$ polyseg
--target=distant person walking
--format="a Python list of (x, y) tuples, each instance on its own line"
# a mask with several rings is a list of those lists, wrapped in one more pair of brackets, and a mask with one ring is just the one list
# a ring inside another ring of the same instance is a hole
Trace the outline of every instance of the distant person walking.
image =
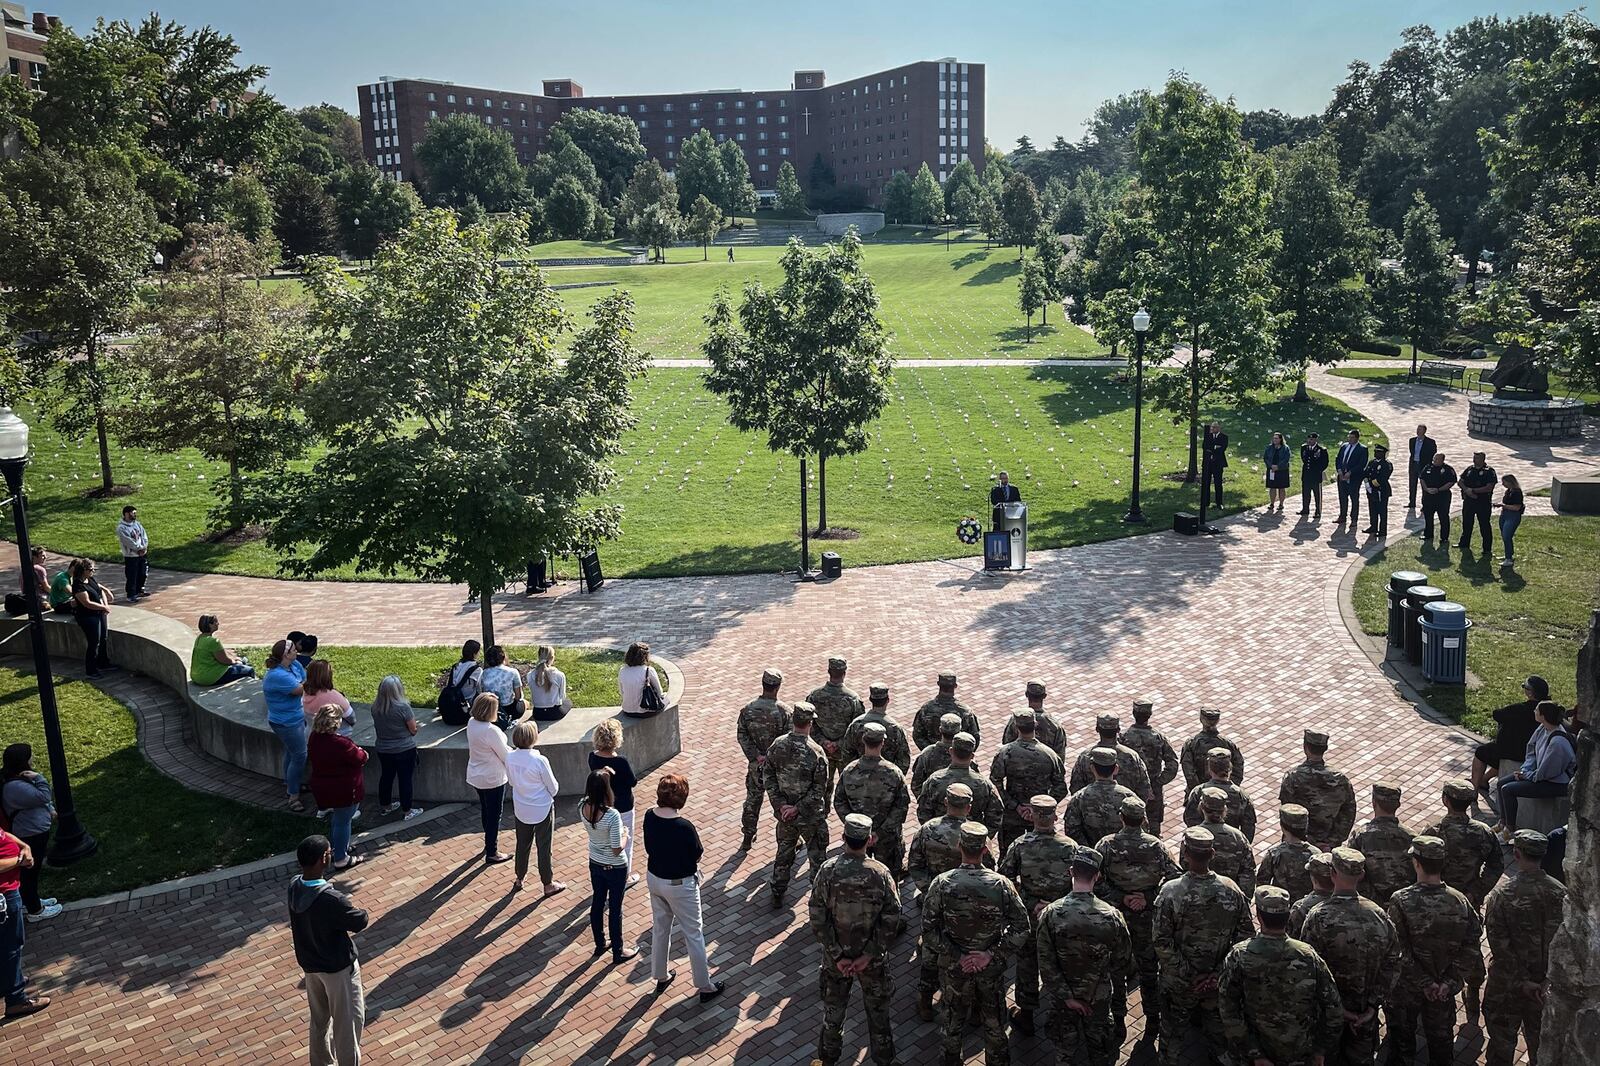
[(121, 521), (115, 529), (122, 552), (125, 571), (125, 594), (130, 604), (135, 603), (147, 595), (146, 586), (148, 575), (148, 556), (149, 542), (147, 533), (138, 519), (138, 510), (130, 505), (123, 508)]
[(86, 676), (92, 680), (101, 679), (104, 671), (112, 668), (107, 651), (110, 607), (114, 600), (113, 594), (99, 584), (96, 578), (96, 565), (92, 560), (80, 558), (73, 561), (72, 591), (75, 620), (84, 634), (85, 644), (84, 668)]
[(553, 879), (552, 844), (554, 823), (553, 804), (560, 787), (548, 760), (536, 747), (540, 731), (532, 721), (517, 724), (511, 736), (512, 749), (506, 757), (506, 771), (512, 792), (516, 839), (513, 892), (523, 888), (528, 868), (530, 848), (537, 847), (538, 866), (544, 895), (549, 896), (563, 891), (568, 886)]
[[(413, 784), (418, 755), (416, 737), (418, 726), (413, 709), (406, 696), (401, 678), (389, 674), (381, 680), (370, 709), (374, 725), (375, 748), (380, 764), (379, 798), (381, 809), (386, 813), (404, 812), (402, 820), (409, 821), (422, 813), (422, 808), (413, 806)], [(398, 800), (391, 803), (398, 782)]]
[(482, 692), (474, 699), (466, 729), (469, 752), (465, 781), (478, 793), (484, 838), (483, 857), (487, 864), (508, 862), (513, 856), (498, 851), (498, 836), (507, 781), (506, 762), (510, 749), (505, 732), (497, 723), (500, 713), (500, 701), (493, 692)]
[(288, 892), (289, 917), (296, 959), (303, 971), (309, 1011), (309, 1049), (311, 1066), (359, 1066), (365, 1007), (357, 950), (351, 935), (367, 929), (368, 913), (354, 906), (346, 895), (333, 888), (326, 877), (334, 856), (329, 838), (315, 835), (305, 838), (296, 851), (302, 872), (292, 879)]
[[(586, 782), (585, 798), (580, 807), (580, 814), (588, 836), (588, 853), (592, 892), (590, 919), (596, 958), (610, 948), (614, 963), (625, 962), (637, 956), (637, 947), (624, 947), (622, 939), (622, 899), (626, 884), (628, 864), (625, 854), (627, 832), (614, 804), (609, 775), (601, 772), (591, 772)], [(610, 936), (609, 946), (605, 934), (608, 919)]]
[(305, 671), (298, 661), (295, 643), (283, 638), (273, 645), (269, 655), (269, 666), (262, 683), (262, 692), (267, 708), (268, 723), (283, 747), (283, 769), (289, 809), (298, 812), (306, 809), (298, 796), (306, 763), (308, 728), (302, 705)]
[(622, 742), (622, 724), (615, 719), (608, 719), (595, 727), (593, 735), (594, 750), (588, 754), (589, 769), (608, 775), (614, 799), (614, 805), (622, 820), (627, 835), (624, 852), (628, 867), (627, 888), (637, 883), (639, 878), (632, 868), (635, 823), (634, 788), (638, 782), (628, 760), (618, 753)]
[(1263, 454), (1263, 460), (1266, 467), (1265, 484), (1269, 492), (1268, 514), (1276, 506), (1278, 513), (1282, 514), (1287, 490), (1290, 483), (1289, 467), (1291, 455), (1282, 432), (1274, 432)]
[(1501, 483), (1505, 490), (1500, 501), (1501, 514), (1499, 520), (1499, 527), (1503, 544), (1503, 558), (1500, 565), (1503, 570), (1514, 566), (1514, 535), (1521, 522), (1525, 509), (1524, 494), (1515, 475), (1507, 474), (1501, 477)]
[(730, 245), (727, 250), (727, 258), (730, 263), (735, 261), (734, 248)]

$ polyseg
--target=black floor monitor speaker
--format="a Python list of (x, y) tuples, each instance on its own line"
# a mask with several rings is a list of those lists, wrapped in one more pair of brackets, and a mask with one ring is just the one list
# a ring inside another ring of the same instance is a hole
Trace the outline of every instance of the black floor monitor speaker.
[(821, 558), (821, 571), (824, 579), (836, 579), (840, 577), (842, 572), (842, 564), (840, 556), (835, 552), (823, 552)]
[(1174, 514), (1173, 525), (1174, 531), (1180, 534), (1193, 536), (1199, 534), (1199, 521), (1197, 515), (1189, 512), (1178, 512)]

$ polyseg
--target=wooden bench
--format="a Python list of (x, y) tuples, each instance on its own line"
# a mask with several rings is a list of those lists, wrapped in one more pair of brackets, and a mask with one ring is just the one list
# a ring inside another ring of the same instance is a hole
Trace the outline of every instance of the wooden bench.
[(1441, 384), (1452, 388), (1459, 382), (1464, 385), (1465, 381), (1465, 371), (1463, 367), (1453, 363), (1441, 361), (1427, 361), (1422, 364), (1418, 372), (1418, 377), (1427, 379), (1436, 380)]

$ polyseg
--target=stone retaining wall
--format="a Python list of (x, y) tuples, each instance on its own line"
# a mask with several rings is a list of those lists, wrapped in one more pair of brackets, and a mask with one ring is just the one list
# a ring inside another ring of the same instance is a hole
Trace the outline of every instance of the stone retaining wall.
[(641, 251), (627, 256), (579, 257), (553, 258), (536, 258), (531, 261), (542, 267), (607, 266), (643, 265), (647, 262), (646, 253)]
[(1516, 400), (1484, 396), (1469, 398), (1468, 429), (1471, 435), (1495, 438), (1522, 439), (1562, 439), (1582, 436), (1585, 406), (1582, 401), (1570, 399)]

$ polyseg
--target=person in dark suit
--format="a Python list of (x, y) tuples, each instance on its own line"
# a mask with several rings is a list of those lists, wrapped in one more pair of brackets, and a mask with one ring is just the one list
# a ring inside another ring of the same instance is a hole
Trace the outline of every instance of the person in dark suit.
[(1218, 423), (1212, 421), (1207, 427), (1202, 442), (1202, 511), (1210, 507), (1210, 495), (1214, 488), (1216, 507), (1221, 508), (1223, 471), (1228, 464), (1226, 451), (1229, 443), (1227, 434), (1222, 432)]
[(1422, 488), (1422, 512), (1424, 519), (1424, 540), (1432, 539), (1436, 515), (1440, 526), (1440, 546), (1448, 546), (1450, 513), (1451, 490), (1457, 483), (1456, 471), (1446, 462), (1445, 454), (1436, 451), (1419, 475)]
[(1302, 517), (1308, 514), (1313, 498), (1315, 501), (1315, 517), (1320, 518), (1322, 507), (1322, 483), (1329, 461), (1329, 453), (1320, 443), (1318, 433), (1310, 433), (1300, 450), (1302, 466), (1302, 508), (1299, 513)]
[(1018, 489), (1010, 484), (1008, 472), (1002, 471), (998, 474), (999, 484), (992, 488), (990, 494), (990, 500), (993, 511), (992, 515), (993, 529), (998, 530), (1002, 528), (1003, 516), (1003, 504), (1021, 502), (1022, 498)]
[(1367, 497), (1369, 516), (1369, 525), (1363, 532), (1376, 535), (1380, 540), (1387, 536), (1387, 506), (1392, 493), (1391, 479), (1393, 472), (1393, 465), (1387, 457), (1388, 451), (1386, 445), (1376, 445), (1373, 449), (1375, 456), (1366, 466), (1362, 476)]
[(1341, 526), (1346, 520), (1347, 514), (1352, 527), (1359, 521), (1360, 495), (1363, 474), (1369, 460), (1368, 451), (1365, 445), (1361, 444), (1359, 431), (1353, 429), (1348, 433), (1346, 442), (1341, 446), (1335, 460), (1340, 509), (1338, 521)]
[(1437, 443), (1427, 435), (1427, 426), (1420, 423), (1416, 428), (1416, 435), (1408, 440), (1409, 503), (1407, 508), (1414, 510), (1417, 505), (1417, 495), (1420, 472), (1427, 465), (1437, 451)]

